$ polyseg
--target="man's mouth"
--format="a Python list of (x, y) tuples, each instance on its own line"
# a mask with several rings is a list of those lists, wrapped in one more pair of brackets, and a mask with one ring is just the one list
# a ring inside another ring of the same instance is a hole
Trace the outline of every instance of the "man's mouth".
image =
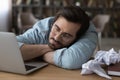
[(51, 43), (55, 45), (61, 45), (62, 47), (62, 42), (61, 44), (58, 40), (57, 42), (54, 38), (51, 38)]
[(51, 37), (50, 42), (49, 44), (51, 48), (56, 49), (62, 47), (62, 44), (58, 41), (56, 41), (53, 37), (52, 39)]

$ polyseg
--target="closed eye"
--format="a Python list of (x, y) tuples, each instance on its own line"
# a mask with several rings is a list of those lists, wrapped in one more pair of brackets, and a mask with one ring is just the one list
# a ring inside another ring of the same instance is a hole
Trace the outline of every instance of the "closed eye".
[(67, 33), (63, 33), (63, 36), (67, 38), (71, 38), (73, 36)]
[(55, 23), (54, 27), (56, 31), (60, 32), (60, 29)]

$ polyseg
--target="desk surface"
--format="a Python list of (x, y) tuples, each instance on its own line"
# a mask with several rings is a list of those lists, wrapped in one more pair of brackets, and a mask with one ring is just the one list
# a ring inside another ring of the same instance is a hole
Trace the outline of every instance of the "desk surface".
[[(86, 75), (82, 76), (80, 73), (80, 70), (67, 70), (60, 68), (57, 67), (52, 65), (49, 65), (32, 73), (28, 75), (13, 74), (13, 73), (0, 72), (0, 80), (106, 80), (106, 79), (99, 76), (95, 74)], [(112, 77), (113, 79), (111, 80), (120, 80), (120, 77)]]

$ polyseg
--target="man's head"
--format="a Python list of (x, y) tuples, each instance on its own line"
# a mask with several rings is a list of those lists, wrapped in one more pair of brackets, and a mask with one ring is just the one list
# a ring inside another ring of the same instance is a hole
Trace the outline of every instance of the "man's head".
[(86, 14), (80, 7), (76, 6), (66, 6), (68, 7), (64, 7), (60, 10), (58, 12), (55, 17), (54, 22), (52, 25), (51, 31), (49, 37), (49, 46), (54, 49), (56, 49), (70, 46), (70, 45), (81, 37), (87, 30), (89, 26), (89, 18), (87, 14), (86, 16)]

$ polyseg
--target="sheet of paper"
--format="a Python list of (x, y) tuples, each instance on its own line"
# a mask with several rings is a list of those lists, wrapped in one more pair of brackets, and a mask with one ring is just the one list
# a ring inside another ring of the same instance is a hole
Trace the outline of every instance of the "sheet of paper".
[(91, 60), (86, 63), (85, 62), (82, 66), (82, 70), (81, 73), (82, 75), (95, 73), (100, 76), (108, 79), (113, 79), (108, 75), (107, 74), (104, 70), (105, 69), (102, 69), (101, 65), (104, 65), (102, 64), (107, 65), (114, 64), (120, 62), (120, 51), (117, 53), (113, 48), (108, 51), (105, 51), (101, 50), (97, 52), (94, 58), (94, 60)]

